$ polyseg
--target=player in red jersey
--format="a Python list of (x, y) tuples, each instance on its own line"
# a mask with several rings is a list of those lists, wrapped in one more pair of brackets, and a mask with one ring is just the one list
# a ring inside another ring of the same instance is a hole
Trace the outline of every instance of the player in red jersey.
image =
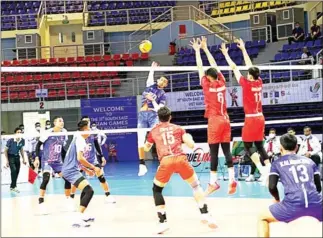
[(149, 133), (145, 146), (145, 151), (149, 151), (154, 143), (156, 144), (157, 151), (160, 162), (160, 166), (159, 166), (154, 179), (153, 194), (159, 220), (158, 234), (161, 234), (167, 230), (168, 230), (164, 198), (162, 194), (162, 191), (171, 178), (172, 174), (177, 173), (192, 187), (195, 199), (199, 207), (202, 217), (202, 222), (208, 224), (210, 228), (215, 228), (217, 227), (211, 216), (208, 212), (208, 208), (205, 199), (204, 193), (197, 176), (191, 164), (188, 162), (186, 154), (182, 151), (182, 143), (184, 143), (190, 148), (194, 148), (194, 141), (190, 134), (188, 134), (179, 126), (170, 123), (171, 117), (171, 113), (170, 109), (166, 107), (163, 107), (158, 110), (158, 116), (160, 123), (155, 126)]
[[(237, 183), (234, 178), (234, 172), (232, 160), (232, 155), (230, 151), (231, 132), (230, 121), (227, 111), (226, 96), (226, 83), (224, 77), (207, 47), (207, 40), (205, 36), (200, 39), (194, 40), (191, 43), (191, 47), (195, 50), (196, 60), (199, 73), (200, 83), (203, 89), (205, 106), (205, 112), (204, 117), (208, 119), (208, 126), (207, 130), (209, 147), (210, 149), (211, 161), (210, 182), (207, 189), (206, 194), (210, 194), (220, 188), (219, 184), (217, 182), (218, 156), (220, 144), (226, 159), (226, 163), (228, 167), (229, 175), (229, 186), (228, 193), (232, 194), (236, 192)], [(203, 64), (200, 53), (200, 49), (203, 49), (207, 57), (211, 67), (204, 72), (203, 68)]]
[[(262, 91), (263, 85), (262, 80), (259, 76), (260, 72), (259, 68), (254, 67), (248, 54), (246, 50), (245, 45), (242, 39), (237, 40), (238, 48), (242, 51), (245, 63), (249, 68), (247, 77), (243, 77), (236, 65), (232, 60), (229, 55), (225, 43), (222, 43), (221, 50), (229, 66), (231, 67), (238, 82), (241, 86), (243, 90), (243, 104), (245, 115), (245, 119), (244, 126), (242, 129), (242, 137), (247, 155), (250, 156), (254, 163), (255, 163), (261, 174), (268, 178), (270, 167), (270, 162), (267, 154), (263, 146), (263, 141), (265, 130), (265, 119), (262, 112)], [(252, 151), (252, 144), (255, 143), (255, 145), (262, 161), (259, 160), (259, 156), (256, 155), (252, 156), (256, 151)], [(265, 167), (261, 166), (265, 163)]]

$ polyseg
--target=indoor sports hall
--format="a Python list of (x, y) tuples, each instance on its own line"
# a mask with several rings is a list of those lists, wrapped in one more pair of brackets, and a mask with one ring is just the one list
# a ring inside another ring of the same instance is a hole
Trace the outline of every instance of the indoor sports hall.
[[(210, 237), (322, 237), (322, 219), (323, 85), (323, 70), (322, 1), (78, 1), (68, 0), (40, 1), (1, 1), (1, 236), (6, 237)], [(223, 135), (222, 120), (210, 121), (215, 114), (223, 117), (230, 129), (226, 131), (230, 139), (217, 139), (213, 143), (210, 134)], [(286, 206), (292, 193), (293, 197), (289, 209), (279, 211), (280, 220), (272, 207)], [(292, 140), (295, 146), (287, 151), (284, 138)], [(261, 139), (246, 139), (246, 134), (253, 136), (260, 133)], [(319, 205), (313, 203), (313, 193), (321, 201)], [(173, 166), (166, 166), (170, 157), (175, 161)], [(318, 219), (309, 212), (314, 206)], [(178, 154), (185, 161), (179, 166)], [(254, 121), (253, 117), (262, 117), (264, 121)], [(278, 220), (271, 222), (268, 213)], [(169, 181), (165, 177), (175, 171)], [(156, 133), (160, 125), (167, 125)], [(182, 133), (172, 132), (175, 127)], [(162, 112), (168, 113), (165, 121)], [(291, 179), (287, 184), (284, 175)]]

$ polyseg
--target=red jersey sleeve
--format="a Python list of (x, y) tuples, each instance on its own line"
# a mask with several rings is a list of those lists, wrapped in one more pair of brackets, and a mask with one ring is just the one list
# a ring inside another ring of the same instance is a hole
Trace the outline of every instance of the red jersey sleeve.
[(210, 84), (209, 81), (206, 76), (203, 76), (201, 80), (201, 84), (202, 88), (209, 88)]
[(147, 140), (146, 141), (151, 144), (154, 144), (155, 142), (153, 138), (153, 131), (150, 131), (147, 137)]
[(247, 79), (243, 76), (241, 76), (239, 82), (239, 83), (243, 88), (247, 83)]
[(219, 73), (217, 74), (218, 78), (219, 81), (224, 81), (225, 83), (225, 79), (222, 73)]

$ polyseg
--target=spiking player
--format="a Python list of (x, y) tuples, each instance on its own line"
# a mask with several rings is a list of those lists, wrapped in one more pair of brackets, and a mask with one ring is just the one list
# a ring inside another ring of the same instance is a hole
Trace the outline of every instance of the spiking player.
[[(269, 177), (269, 190), (271, 194), (275, 198), (275, 203), (261, 213), (258, 219), (258, 237), (270, 237), (269, 223), (278, 221), (283, 222), (290, 222), (304, 216), (310, 216), (322, 221), (322, 197), (321, 190), (320, 173), (315, 163), (311, 159), (296, 154), (297, 144), (297, 139), (294, 135), (286, 134), (280, 137), (281, 157), (272, 163), (271, 170)], [(281, 201), (277, 187), (279, 178), (283, 186), (285, 195), (283, 201)], [(254, 154), (255, 158), (260, 155)]]
[(158, 116), (160, 123), (155, 126), (148, 135), (146, 144), (145, 145), (145, 151), (149, 151), (155, 142), (160, 163), (154, 179), (153, 194), (159, 220), (158, 234), (161, 234), (167, 230), (168, 230), (164, 198), (162, 194), (163, 189), (169, 181), (173, 173), (178, 173), (193, 189), (195, 199), (202, 215), (202, 222), (208, 224), (210, 228), (215, 228), (217, 227), (211, 216), (208, 212), (208, 208), (205, 200), (204, 193), (197, 176), (193, 168), (187, 160), (187, 157), (181, 148), (183, 142), (190, 148), (194, 149), (194, 142), (192, 136), (179, 126), (170, 123), (171, 117), (171, 113), (170, 109), (166, 107), (163, 107), (158, 110)]
[[(62, 171), (63, 177), (77, 188), (82, 191), (80, 200), (79, 215), (75, 221), (72, 225), (75, 227), (88, 227), (90, 226), (89, 222), (93, 222), (95, 218), (85, 215), (84, 213), (88, 206), (92, 198), (94, 193), (93, 189), (89, 183), (79, 171), (79, 163), (84, 167), (86, 171), (92, 175), (100, 173), (101, 169), (93, 164), (89, 163), (85, 157), (85, 154), (88, 150), (88, 146), (85, 140), (89, 137), (89, 134), (83, 134), (77, 133), (74, 137), (67, 152), (64, 162)], [(89, 121), (83, 120), (78, 123), (78, 131), (90, 131)]]
[[(106, 162), (102, 152), (101, 147), (98, 141), (98, 135), (92, 134), (86, 138), (87, 149), (88, 150), (84, 151), (83, 155), (87, 160), (89, 163), (94, 165), (100, 169), (100, 172), (95, 174), (99, 181), (101, 186), (102, 187), (104, 191), (106, 196), (105, 201), (107, 203), (115, 203), (115, 202), (114, 198), (110, 195), (109, 187), (104, 175), (103, 167), (105, 166)], [(87, 121), (90, 126), (90, 118), (87, 116), (83, 116), (81, 120), (82, 121)], [(76, 187), (72, 186), (71, 197), (74, 198)], [(97, 154), (101, 157), (102, 162), (101, 165), (98, 161)], [(82, 170), (86, 170), (82, 164), (80, 164)]]
[(241, 72), (239, 70), (236, 65), (232, 60), (229, 55), (225, 43), (222, 43), (221, 50), (229, 66), (231, 67), (238, 82), (241, 86), (243, 90), (243, 104), (245, 115), (245, 119), (244, 126), (242, 129), (242, 139), (244, 143), (245, 150), (247, 155), (251, 157), (252, 154), (256, 152), (252, 150), (252, 145), (254, 143), (265, 165), (265, 169), (262, 165), (260, 161), (253, 161), (261, 173), (265, 177), (264, 181), (266, 184), (270, 168), (270, 163), (269, 158), (264, 148), (263, 143), (264, 134), (265, 126), (265, 119), (262, 112), (262, 80), (260, 77), (260, 72), (258, 67), (254, 67), (246, 50), (243, 40), (239, 39), (237, 43), (238, 48), (242, 51), (245, 63), (249, 68), (247, 77), (242, 76)]
[[(154, 82), (154, 69), (159, 65), (155, 62), (153, 62), (148, 77), (146, 84), (146, 88), (142, 95), (142, 106), (139, 113), (138, 118), (138, 128), (151, 128), (155, 126), (158, 122), (158, 118), (157, 113), (158, 109), (166, 105), (166, 97), (164, 89), (168, 84), (168, 80), (164, 77), (160, 77), (157, 81), (157, 83)], [(144, 176), (147, 172), (147, 168), (145, 164), (145, 158), (144, 147), (146, 135), (146, 132), (138, 131), (138, 148), (140, 163), (138, 176)]]
[[(46, 214), (47, 210), (44, 203), (45, 192), (51, 176), (50, 177), (52, 170), (55, 173), (59, 174), (60, 178), (62, 175), (62, 168), (63, 164), (62, 159), (62, 149), (66, 142), (66, 136), (59, 136), (49, 135), (52, 133), (63, 132), (67, 132), (64, 128), (64, 121), (62, 117), (55, 117), (53, 121), (54, 127), (47, 130), (42, 133), (36, 146), (36, 155), (34, 165), (35, 167), (39, 167), (39, 160), (40, 148), (43, 143), (43, 155), (41, 161), (42, 165), (41, 166), (43, 174), (42, 182), (40, 186), (39, 203), (39, 214)], [(69, 199), (70, 195), (71, 185), (66, 179), (65, 182), (65, 195), (67, 199), (66, 204), (67, 208), (72, 210), (74, 206), (73, 204), (73, 200)]]
[[(237, 183), (234, 177), (234, 172), (232, 160), (232, 155), (230, 151), (231, 132), (230, 121), (227, 111), (226, 98), (226, 85), (224, 77), (217, 65), (212, 55), (207, 48), (207, 39), (203, 36), (202, 39), (193, 39), (191, 46), (195, 51), (197, 64), (199, 72), (200, 84), (203, 88), (205, 107), (205, 113), (204, 117), (208, 119), (208, 125), (207, 129), (209, 149), (210, 148), (211, 161), (210, 182), (206, 192), (208, 195), (219, 189), (220, 187), (217, 181), (218, 156), (220, 144), (226, 159), (226, 163), (228, 167), (229, 175), (229, 184), (228, 193), (232, 194), (236, 192)], [(204, 51), (211, 66), (212, 67), (204, 72), (202, 59), (200, 53), (201, 47)]]

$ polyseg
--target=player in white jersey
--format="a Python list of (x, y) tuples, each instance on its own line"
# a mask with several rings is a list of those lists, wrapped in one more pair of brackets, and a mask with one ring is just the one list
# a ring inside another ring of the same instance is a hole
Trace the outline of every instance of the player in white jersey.
[[(89, 222), (93, 222), (95, 218), (84, 215), (84, 213), (88, 206), (92, 198), (94, 193), (93, 189), (89, 183), (79, 171), (79, 163), (83, 166), (85, 171), (90, 174), (93, 175), (100, 172), (100, 168), (97, 167), (93, 164), (89, 163), (85, 157), (85, 154), (88, 150), (86, 140), (89, 136), (89, 134), (84, 134), (76, 133), (70, 145), (65, 158), (62, 170), (62, 174), (64, 178), (80, 190), (81, 190), (81, 197), (80, 201), (79, 214), (77, 218), (72, 225), (75, 227), (88, 227), (90, 226)], [(84, 132), (90, 130), (88, 121), (83, 120), (78, 123), (78, 130)]]

